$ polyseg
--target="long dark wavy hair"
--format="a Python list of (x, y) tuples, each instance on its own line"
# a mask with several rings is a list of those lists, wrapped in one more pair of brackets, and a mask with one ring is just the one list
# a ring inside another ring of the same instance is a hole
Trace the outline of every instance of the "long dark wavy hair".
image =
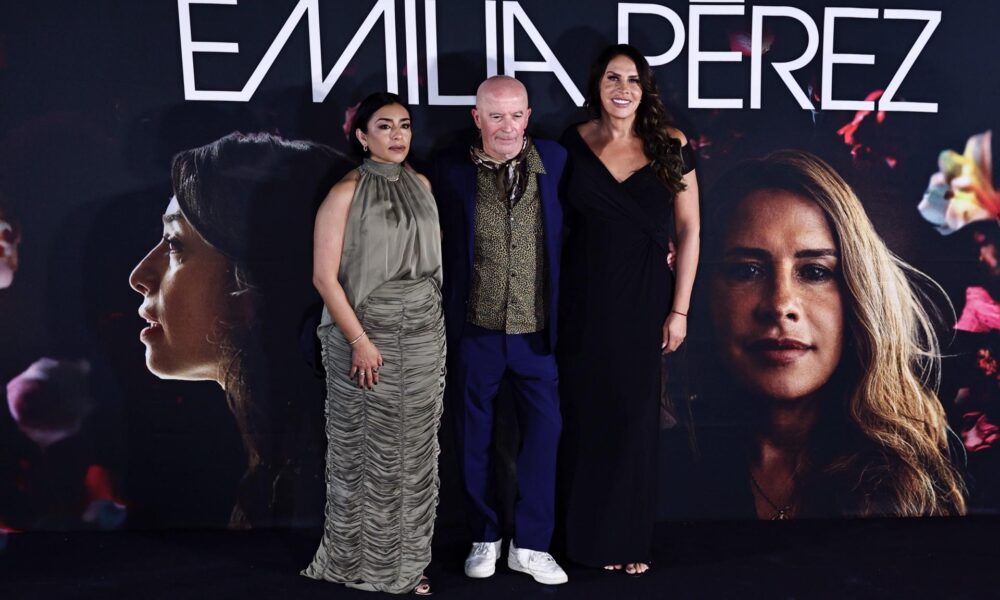
[(342, 172), (340, 156), (330, 148), (309, 142), (291, 141), (265, 133), (233, 133), (202, 147), (182, 151), (173, 158), (171, 175), (174, 192), (184, 216), (203, 238), (230, 261), (229, 297), (240, 310), (219, 318), (220, 343), (227, 362), (223, 366), (226, 397), (248, 456), (248, 469), (240, 486), (231, 526), (288, 523), (282, 512), (288, 507), (281, 497), (295, 493), (288, 489), (292, 472), (301, 472), (304, 454), (322, 455), (322, 449), (310, 448), (318, 434), (309, 424), (310, 418), (322, 414), (322, 387), (316, 386), (299, 348), (299, 330), (304, 311), (318, 299), (312, 284), (312, 229), (316, 208)]
[(639, 50), (628, 44), (610, 45), (602, 51), (591, 65), (585, 106), (594, 120), (603, 117), (600, 96), (600, 84), (610, 60), (622, 55), (633, 61), (637, 68), (642, 94), (633, 127), (635, 135), (642, 140), (644, 153), (653, 161), (651, 167), (658, 178), (671, 192), (678, 193), (686, 188), (682, 181), (684, 163), (680, 153), (681, 144), (679, 140), (670, 136), (666, 129), (672, 124), (672, 120), (662, 103), (656, 81), (648, 62)]

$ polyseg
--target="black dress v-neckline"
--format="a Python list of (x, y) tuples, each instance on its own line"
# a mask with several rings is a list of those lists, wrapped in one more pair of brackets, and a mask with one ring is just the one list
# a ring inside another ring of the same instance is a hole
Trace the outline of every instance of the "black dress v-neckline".
[(587, 142), (580, 133), (576, 125), (570, 128), (576, 135), (580, 144), (584, 146), (589, 154), (595, 161), (599, 163), (602, 169), (612, 181), (619, 185), (623, 185), (630, 180), (636, 175), (644, 170), (649, 169), (653, 162), (649, 161), (639, 168), (633, 171), (625, 178), (620, 180), (612, 173), (608, 167), (600, 158), (591, 146)]

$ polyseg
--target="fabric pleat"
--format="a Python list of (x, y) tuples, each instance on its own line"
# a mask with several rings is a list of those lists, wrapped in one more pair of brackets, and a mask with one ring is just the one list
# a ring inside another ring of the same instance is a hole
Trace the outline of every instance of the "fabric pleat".
[(351, 348), (337, 327), (323, 324), (318, 330), (327, 376), (326, 428), (328, 437), (326, 522), (320, 548), (303, 575), (381, 592), (404, 593), (415, 588), (431, 557), (431, 541), (439, 489), (437, 434), (441, 416), (445, 376), (445, 338), (440, 289), (434, 278), (388, 281), (371, 292), (356, 311), (368, 335), (383, 356), (384, 363), (379, 372), (380, 382), (372, 390), (360, 389), (348, 375), (351, 364)]

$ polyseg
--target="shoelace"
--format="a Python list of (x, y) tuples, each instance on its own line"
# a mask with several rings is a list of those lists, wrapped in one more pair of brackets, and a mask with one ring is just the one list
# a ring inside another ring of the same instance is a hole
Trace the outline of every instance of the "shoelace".
[(474, 556), (487, 555), (491, 549), (491, 545), (487, 544), (477, 544), (472, 553)]
[(538, 552), (534, 552), (529, 558), (529, 562), (540, 562), (548, 564), (549, 563), (555, 564), (554, 558), (548, 553)]

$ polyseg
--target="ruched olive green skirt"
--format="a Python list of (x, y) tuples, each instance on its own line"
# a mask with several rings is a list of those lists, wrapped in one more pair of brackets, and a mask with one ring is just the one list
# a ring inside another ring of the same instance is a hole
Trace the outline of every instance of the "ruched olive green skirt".
[(396, 593), (410, 592), (417, 584), (431, 557), (431, 541), (439, 489), (437, 432), (440, 424), (445, 377), (445, 336), (439, 287), (431, 278), (412, 281), (390, 281), (377, 288), (356, 309), (359, 319), (383, 357), (379, 383), (372, 390), (360, 389), (348, 375), (351, 365), (351, 348), (337, 327), (325, 324), (318, 329), (327, 376), (326, 429), (328, 441), (326, 473), (327, 489), (324, 534), (313, 561), (301, 574), (312, 578), (343, 583), (352, 587)]

